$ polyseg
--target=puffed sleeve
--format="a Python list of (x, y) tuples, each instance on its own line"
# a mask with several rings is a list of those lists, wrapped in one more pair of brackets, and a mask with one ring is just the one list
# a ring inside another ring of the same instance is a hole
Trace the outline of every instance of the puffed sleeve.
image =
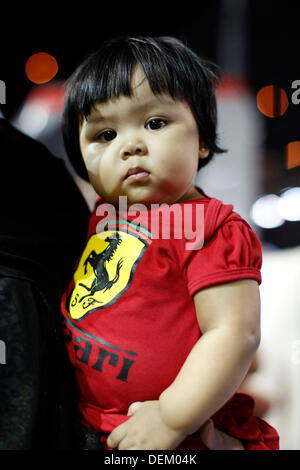
[(247, 222), (242, 219), (235, 219), (223, 224), (203, 246), (198, 250), (185, 252), (182, 268), (186, 276), (188, 289), (190, 295), (194, 295), (198, 290), (214, 285), (241, 279), (255, 279), (260, 285), (261, 279), (262, 252), (260, 241)]

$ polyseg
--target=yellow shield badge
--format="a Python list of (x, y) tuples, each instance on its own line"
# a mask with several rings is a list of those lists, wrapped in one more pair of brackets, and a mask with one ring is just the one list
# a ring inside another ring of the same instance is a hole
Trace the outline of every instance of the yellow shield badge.
[(148, 237), (135, 230), (129, 231), (120, 228), (116, 230), (107, 230), (95, 233), (90, 237), (73, 276), (74, 280), (74, 287), (69, 297), (68, 308), (71, 318), (75, 320), (79, 320), (96, 310), (102, 309), (116, 302), (120, 297), (129, 287), (131, 283), (135, 269), (142, 258), (145, 250), (151, 241)]

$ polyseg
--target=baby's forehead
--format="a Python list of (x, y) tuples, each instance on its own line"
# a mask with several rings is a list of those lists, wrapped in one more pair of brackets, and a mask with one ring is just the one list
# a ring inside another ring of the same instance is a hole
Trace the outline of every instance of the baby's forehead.
[(126, 113), (126, 111), (141, 113), (147, 112), (157, 108), (168, 108), (176, 106), (176, 101), (169, 94), (165, 93), (154, 94), (150, 88), (147, 81), (144, 81), (135, 88), (129, 96), (122, 94), (104, 101), (95, 101), (92, 105), (89, 116), (86, 118), (89, 122), (97, 119), (101, 117), (106, 118), (118, 114), (122, 112)]
[(131, 89), (134, 90), (144, 83), (145, 81), (148, 82), (148, 80), (143, 69), (142, 68), (139, 64), (134, 64), (131, 71)]

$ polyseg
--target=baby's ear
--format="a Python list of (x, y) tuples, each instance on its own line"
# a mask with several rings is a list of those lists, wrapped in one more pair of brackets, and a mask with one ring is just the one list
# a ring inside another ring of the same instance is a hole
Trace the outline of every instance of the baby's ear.
[(199, 153), (199, 158), (204, 158), (208, 157), (209, 153), (209, 149), (204, 145), (203, 144), (200, 146)]

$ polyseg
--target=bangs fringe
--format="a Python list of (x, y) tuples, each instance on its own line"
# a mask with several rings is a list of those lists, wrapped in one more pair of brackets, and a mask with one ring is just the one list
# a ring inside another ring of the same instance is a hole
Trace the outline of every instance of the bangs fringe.
[[(187, 71), (186, 62), (190, 57), (177, 46), (185, 47), (180, 41), (173, 38), (164, 38), (164, 44), (159, 44), (151, 38), (140, 39), (136, 38), (126, 38), (126, 40), (118, 39), (109, 42), (108, 46), (104, 45), (100, 51), (92, 54), (87, 58), (71, 79), (70, 87), (72, 91), (71, 102), (77, 105), (77, 111), (81, 118), (87, 118), (95, 101), (102, 102), (121, 96), (132, 96), (131, 81), (133, 67), (139, 65), (143, 70), (153, 94), (169, 93), (172, 98), (189, 100), (192, 88), (202, 86), (205, 90), (210, 80), (210, 87), (218, 82), (218, 75), (210, 69), (210, 78), (207, 74), (208, 69), (201, 63), (196, 55), (192, 58), (197, 61), (199, 66), (197, 71), (191, 59), (190, 66)], [(174, 42), (177, 47), (177, 57), (174, 57)], [(198, 80), (195, 84), (195, 76)]]

